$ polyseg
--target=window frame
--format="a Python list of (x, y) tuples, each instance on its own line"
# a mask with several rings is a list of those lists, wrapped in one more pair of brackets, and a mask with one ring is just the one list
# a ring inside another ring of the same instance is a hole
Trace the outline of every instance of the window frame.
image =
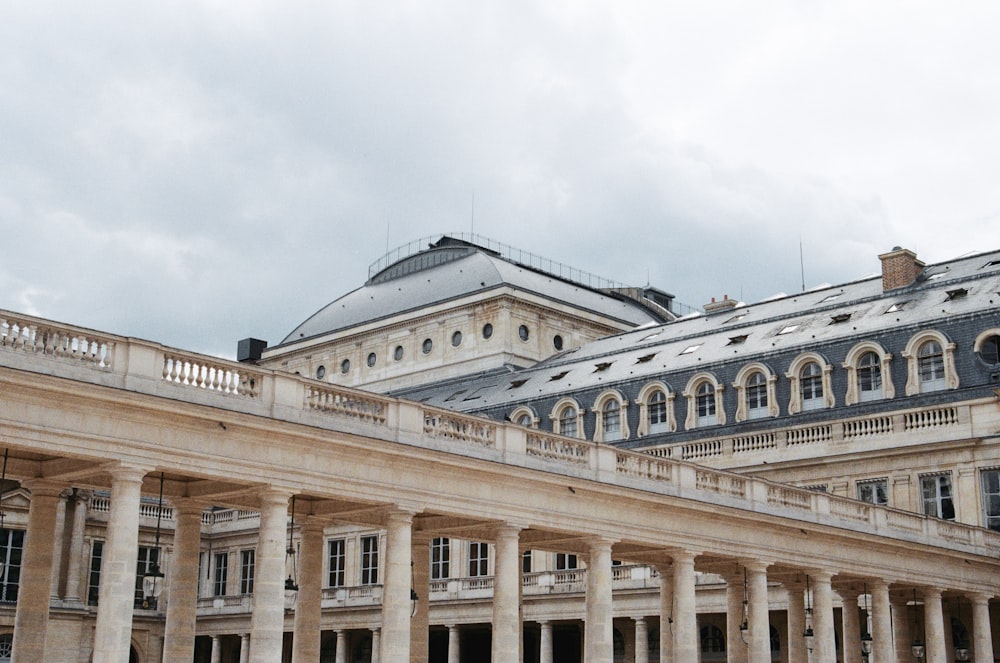
[[(983, 527), (995, 531), (1000, 531), (1000, 467), (983, 468), (980, 472), (980, 487), (983, 516)], [(991, 487), (987, 486), (987, 478), (992, 478), (995, 485)], [(991, 508), (991, 503), (995, 508)]]
[[(682, 395), (687, 399), (687, 415), (685, 421), (685, 430), (726, 424), (723, 395), (725, 385), (719, 381), (713, 373), (699, 372), (692, 376), (689, 380), (686, 388)], [(700, 413), (703, 408), (707, 414)], [(708, 409), (712, 410), (711, 414), (707, 413)], [(711, 390), (706, 393), (705, 388)]]
[[(737, 409), (735, 419), (738, 422), (779, 416), (779, 409), (775, 391), (776, 389), (777, 376), (768, 365), (758, 362), (753, 362), (743, 367), (738, 373), (734, 382), (737, 395)], [(757, 389), (762, 386), (767, 400), (765, 406), (751, 407), (750, 400), (750, 391), (751, 385)], [(763, 385), (753, 385), (749, 382), (757, 375), (763, 376)]]
[(213, 553), (212, 572), (212, 597), (222, 597), (227, 596), (229, 551)]
[(327, 587), (332, 588), (346, 587), (346, 539), (341, 537), (337, 538), (332, 538), (327, 540)]
[[(601, 393), (594, 402), (593, 409), (595, 416), (595, 427), (594, 442), (617, 442), (629, 439), (630, 435), (627, 412), (628, 401), (618, 390), (608, 390)], [(617, 426), (615, 431), (615, 414), (617, 418)], [(613, 410), (608, 410), (613, 406), (617, 407)]]
[[(509, 416), (509, 420), (516, 425), (537, 430), (540, 419), (534, 409), (529, 406), (521, 406), (512, 411)], [(528, 417), (528, 422), (526, 423), (521, 420)]]
[(363, 586), (379, 585), (379, 536), (375, 534), (361, 536), (359, 539), (359, 584)]
[[(937, 473), (919, 475), (920, 496), (923, 514), (928, 516), (951, 521), (956, 521), (957, 517), (955, 493), (951, 472), (940, 472)], [(932, 487), (932, 481), (934, 495), (928, 495), (928, 489)], [(947, 485), (947, 495), (943, 494), (942, 486)]]
[(991, 328), (980, 333), (974, 342), (973, 349), (978, 361), (988, 368), (995, 369), (1000, 366), (1000, 361), (996, 362), (992, 362), (983, 357), (982, 354), (984, 345), (988, 342), (994, 343), (997, 350), (997, 354), (1000, 355), (1000, 332), (1000, 328)]
[(255, 570), (255, 550), (254, 548), (240, 550), (240, 583), (239, 588), (240, 594), (247, 595), (253, 593)]
[(489, 543), (480, 541), (469, 541), (467, 546), (468, 558), (468, 575), (470, 578), (489, 577)]
[[(790, 382), (790, 395), (788, 407), (788, 414), (796, 414), (806, 411), (834, 408), (837, 403), (831, 385), (831, 375), (833, 367), (821, 354), (813, 352), (799, 354), (790, 365), (786, 377)], [(818, 378), (823, 393), (807, 404), (804, 398), (802, 382), (803, 372), (808, 365), (813, 363), (818, 365), (820, 373), (816, 376), (809, 376)]]
[[(552, 429), (554, 433), (578, 439), (584, 439), (584, 434), (583, 417), (585, 410), (574, 398), (566, 397), (559, 400), (554, 406), (549, 416), (552, 423)], [(572, 419), (574, 421), (576, 430), (568, 435), (564, 432), (564, 422), (568, 422)], [(575, 417), (564, 416), (564, 411), (569, 407), (575, 408)]]
[[(847, 391), (845, 395), (845, 404), (850, 405), (877, 400), (894, 398), (895, 391), (890, 368), (893, 355), (885, 350), (879, 343), (872, 341), (864, 341), (853, 346), (846, 356), (842, 366), (847, 372)], [(878, 365), (881, 382), (881, 388), (876, 390), (863, 390), (861, 384), (863, 367), (861, 363), (865, 357), (874, 354), (878, 359)]]
[(436, 537), (431, 540), (430, 561), (430, 580), (444, 580), (450, 578), (451, 544), (450, 539), (445, 537)]
[[(959, 377), (956, 370), (954, 356), (956, 344), (952, 342), (942, 333), (936, 330), (925, 330), (912, 336), (901, 354), (907, 361), (907, 381), (905, 389), (905, 395), (910, 396), (944, 390), (955, 389), (959, 388)], [(930, 342), (935, 342), (941, 347), (941, 368), (943, 374), (940, 381), (936, 380), (932, 382), (923, 379), (921, 350)]]
[[(871, 504), (884, 506), (889, 504), (889, 483), (887, 477), (881, 477), (869, 479), (859, 480), (855, 482), (855, 492), (857, 500)], [(863, 495), (864, 489), (868, 487), (872, 487), (872, 491), (869, 496)], [(881, 488), (885, 500), (879, 500), (879, 488)]]
[[(676, 432), (677, 424), (675, 416), (674, 403), (676, 395), (673, 389), (666, 383), (662, 381), (654, 381), (644, 385), (637, 395), (636, 401), (639, 407), (639, 419), (637, 429), (637, 436), (642, 437), (655, 434)], [(664, 420), (656, 423), (652, 422), (654, 398), (657, 394), (663, 394), (663, 410)]]

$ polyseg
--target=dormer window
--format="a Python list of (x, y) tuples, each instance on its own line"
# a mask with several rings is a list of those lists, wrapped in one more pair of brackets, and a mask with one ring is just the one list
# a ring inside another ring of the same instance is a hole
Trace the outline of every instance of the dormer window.
[(956, 289), (947, 291), (947, 301), (953, 301), (953, 300), (965, 298), (968, 292), (968, 290), (964, 288), (958, 288)]

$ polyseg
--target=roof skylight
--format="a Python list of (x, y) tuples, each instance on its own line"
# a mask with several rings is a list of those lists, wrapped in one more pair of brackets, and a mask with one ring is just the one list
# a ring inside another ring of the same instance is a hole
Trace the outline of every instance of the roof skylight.
[(904, 300), (897, 302), (893, 303), (884, 313), (892, 313), (900, 311), (908, 304), (908, 300)]
[(791, 333), (797, 330), (801, 326), (798, 324), (791, 324), (793, 325), (788, 325), (780, 329), (777, 333), (777, 335), (783, 335)]
[(695, 352), (699, 348), (700, 348), (702, 344), (696, 344), (687, 347), (678, 354), (682, 355), (689, 354)]

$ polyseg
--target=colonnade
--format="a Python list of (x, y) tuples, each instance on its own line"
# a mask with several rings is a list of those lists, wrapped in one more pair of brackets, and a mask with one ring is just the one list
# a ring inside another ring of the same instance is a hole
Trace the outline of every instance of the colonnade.
[[(95, 663), (128, 661), (133, 613), (141, 486), (148, 469), (122, 465), (112, 470), (109, 522), (103, 553), (93, 657)], [(383, 525), (387, 531), (380, 629), (374, 632), (373, 661), (380, 663), (426, 663), (428, 655), (427, 574), (422, 570), (417, 589), (423, 589), (423, 608), (414, 613), (411, 598), (414, 560), (425, 570), (429, 540), (425, 532), (414, 535), (415, 509), (386, 507)], [(25, 483), (32, 492), (14, 635), (15, 661), (43, 660), (55, 560), (54, 545), (59, 496), (65, 486), (40, 480)], [(246, 663), (270, 663), (281, 660), (285, 618), (284, 591), (285, 532), (291, 492), (263, 487), (259, 492), (260, 522), (250, 628), (240, 653)], [(197, 600), (197, 576), (202, 505), (183, 499), (173, 501), (177, 514), (163, 645), (164, 661), (190, 661), (194, 653)], [(669, 549), (662, 553), (659, 611), (660, 629), (661, 662), (698, 663), (700, 650), (695, 587), (697, 551)], [(790, 662), (836, 663), (833, 573), (822, 569), (801, 569), (801, 574), (809, 579), (811, 611), (803, 606), (804, 591), (797, 578), (786, 582)], [(728, 576), (727, 616), (729, 644), (747, 639), (745, 651), (732, 650), (729, 661), (752, 663), (770, 662), (769, 562), (756, 559), (735, 560), (744, 573)], [(496, 554), (492, 611), (492, 663), (509, 663), (520, 659), (523, 629), (521, 607), (521, 525), (510, 523), (491, 528)], [(596, 536), (584, 540), (587, 565), (584, 644), (584, 662), (609, 661), (613, 659), (613, 540)], [(298, 599), (294, 620), (292, 663), (314, 663), (320, 656), (323, 522), (308, 517), (303, 525)], [(872, 663), (889, 663), (895, 659), (889, 580), (862, 578), (871, 594)], [(921, 587), (927, 663), (947, 663), (942, 592), (955, 588)], [(977, 663), (994, 663), (988, 595), (970, 592), (966, 597), (972, 603), (973, 660)], [(858, 610), (845, 609), (844, 616), (844, 663), (860, 663)], [(552, 663), (552, 624), (540, 621), (540, 662)], [(635, 618), (636, 663), (645, 663), (646, 619)], [(457, 626), (449, 627), (449, 663), (457, 663), (459, 652)], [(794, 635), (812, 627), (814, 635), (811, 654)], [(344, 631), (338, 633), (338, 662), (347, 650)], [(858, 593), (844, 593), (844, 606), (857, 601)], [(745, 615), (747, 633), (739, 631)]]

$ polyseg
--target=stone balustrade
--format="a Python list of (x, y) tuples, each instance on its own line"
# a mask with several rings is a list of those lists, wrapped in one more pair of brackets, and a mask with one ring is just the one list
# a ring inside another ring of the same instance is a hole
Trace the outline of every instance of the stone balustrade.
[[(621, 486), (631, 486), (697, 500), (724, 497), (728, 506), (755, 512), (770, 512), (927, 544), (932, 538), (945, 537), (955, 547), (968, 546), (970, 551), (1000, 548), (1000, 533), (852, 500), (691, 464), (688, 459), (755, 451), (771, 444), (766, 438), (734, 444), (732, 438), (709, 440), (641, 453), (531, 429), (330, 384), (299, 376), (168, 348), (146, 341), (103, 334), (0, 310), (0, 363), (14, 369), (85, 380), (112, 385), (145, 394), (202, 403), (237, 413), (261, 413), (333, 430), (358, 430), (373, 438), (479, 457)], [(870, 436), (885, 430), (962, 427), (967, 416), (955, 407), (942, 407), (939, 412), (901, 413), (888, 422), (881, 415), (868, 424), (847, 422), (792, 428), (775, 433), (777, 448), (843, 439), (847, 433)]]

